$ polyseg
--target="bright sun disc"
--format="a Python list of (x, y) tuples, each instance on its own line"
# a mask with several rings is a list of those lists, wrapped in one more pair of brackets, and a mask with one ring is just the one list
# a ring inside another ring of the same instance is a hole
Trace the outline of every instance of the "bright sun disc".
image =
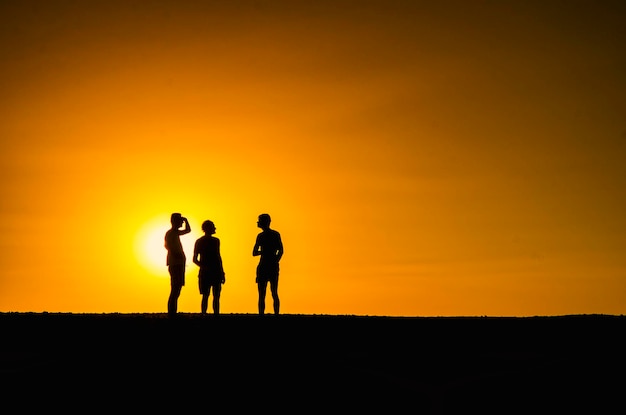
[(157, 218), (147, 223), (138, 231), (135, 244), (135, 253), (138, 260), (143, 267), (152, 273), (159, 275), (167, 275), (166, 258), (167, 251), (164, 246), (164, 236), (169, 228), (169, 216), (162, 218)]

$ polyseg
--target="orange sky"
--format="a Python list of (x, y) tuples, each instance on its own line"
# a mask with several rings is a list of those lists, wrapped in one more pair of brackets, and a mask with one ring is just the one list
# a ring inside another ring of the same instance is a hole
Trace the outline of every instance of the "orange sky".
[[(226, 273), (221, 306), (222, 313), (256, 313), (255, 257), (251, 255), (258, 213), (269, 212), (286, 245), (281, 271), (281, 309), (284, 313), (422, 316), (626, 314), (626, 27), (626, 4), (622, 1), (146, 1), (50, 1), (0, 2), (0, 190), (0, 311), (39, 312), (165, 312), (169, 287), (162, 237), (174, 210), (188, 216), (194, 232), (182, 237), (189, 257), (203, 219), (215, 221)], [(200, 312), (196, 267), (189, 260), (179, 311)]]

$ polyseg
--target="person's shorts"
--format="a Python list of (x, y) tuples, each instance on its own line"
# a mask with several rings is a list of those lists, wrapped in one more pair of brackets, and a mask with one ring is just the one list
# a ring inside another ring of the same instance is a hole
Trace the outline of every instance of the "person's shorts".
[(273, 264), (258, 264), (256, 272), (256, 283), (265, 283), (269, 282), (272, 284), (278, 284), (279, 268), (279, 263)]
[(168, 265), (168, 269), (171, 279), (171, 286), (179, 286), (181, 287), (185, 285), (185, 264), (178, 264), (174, 265)]
[(204, 295), (208, 295), (212, 286), (215, 293), (214, 294), (220, 290), (223, 276), (221, 274), (213, 272), (208, 272), (201, 269), (198, 274), (199, 292)]

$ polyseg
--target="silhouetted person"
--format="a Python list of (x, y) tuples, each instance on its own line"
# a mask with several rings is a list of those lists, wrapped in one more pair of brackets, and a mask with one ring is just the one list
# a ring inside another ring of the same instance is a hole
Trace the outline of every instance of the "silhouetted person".
[(283, 255), (283, 245), (280, 234), (276, 231), (270, 228), (271, 219), (269, 214), (264, 214), (259, 215), (257, 225), (263, 231), (257, 235), (255, 244), (252, 253), (253, 256), (261, 256), (256, 271), (256, 280), (258, 288), (258, 311), (260, 315), (264, 315), (265, 309), (265, 300), (268, 281), (269, 282), (273, 301), (274, 314), (279, 315), (280, 303), (278, 292), (279, 263)]
[[(166, 232), (164, 240), (164, 245), (167, 250), (167, 264), (171, 282), (171, 288), (168, 303), (168, 315), (172, 317), (176, 315), (177, 311), (178, 301), (182, 288), (185, 284), (185, 275), (186, 257), (179, 237), (192, 231), (186, 218), (182, 217), (180, 213), (173, 213), (171, 216), (171, 228)], [(179, 229), (184, 225), (186, 226), (182, 229)]]
[(220, 250), (220, 240), (212, 235), (216, 232), (215, 224), (209, 220), (205, 220), (202, 225), (202, 229), (205, 235), (197, 239), (194, 246), (193, 262), (200, 267), (198, 276), (199, 280), (199, 291), (202, 296), (201, 305), (201, 314), (206, 314), (208, 306), (208, 300), (212, 288), (213, 291), (213, 311), (215, 315), (219, 314), (220, 304), (221, 285), (225, 283), (225, 275)]

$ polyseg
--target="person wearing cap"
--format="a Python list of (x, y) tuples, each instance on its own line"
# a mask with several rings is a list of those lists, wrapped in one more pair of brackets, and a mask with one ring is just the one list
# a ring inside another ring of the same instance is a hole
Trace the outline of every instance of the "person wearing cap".
[(256, 281), (258, 289), (258, 311), (259, 315), (264, 315), (265, 311), (265, 301), (267, 286), (269, 282), (273, 303), (274, 314), (278, 316), (280, 308), (280, 302), (278, 292), (279, 268), (279, 264), (284, 252), (283, 245), (280, 233), (270, 228), (271, 218), (269, 214), (265, 213), (258, 216), (257, 226), (263, 230), (257, 235), (252, 254), (254, 256), (261, 256), (256, 271)]
[(218, 315), (220, 311), (220, 297), (222, 284), (226, 283), (220, 249), (220, 240), (213, 236), (216, 231), (216, 227), (212, 221), (207, 220), (202, 223), (202, 229), (205, 235), (197, 239), (194, 246), (193, 262), (200, 267), (198, 276), (199, 280), (199, 291), (202, 296), (201, 305), (201, 314), (206, 316), (208, 305), (208, 300), (212, 288), (213, 291), (213, 300), (212, 305), (214, 314)]
[[(176, 316), (178, 307), (178, 300), (180, 296), (182, 288), (185, 284), (185, 275), (186, 257), (179, 236), (188, 234), (191, 230), (188, 220), (179, 213), (172, 213), (171, 218), (171, 228), (166, 232), (164, 240), (164, 245), (167, 251), (166, 262), (170, 276), (171, 287), (168, 302), (168, 315), (172, 317)], [(184, 225), (183, 229), (180, 228)]]

